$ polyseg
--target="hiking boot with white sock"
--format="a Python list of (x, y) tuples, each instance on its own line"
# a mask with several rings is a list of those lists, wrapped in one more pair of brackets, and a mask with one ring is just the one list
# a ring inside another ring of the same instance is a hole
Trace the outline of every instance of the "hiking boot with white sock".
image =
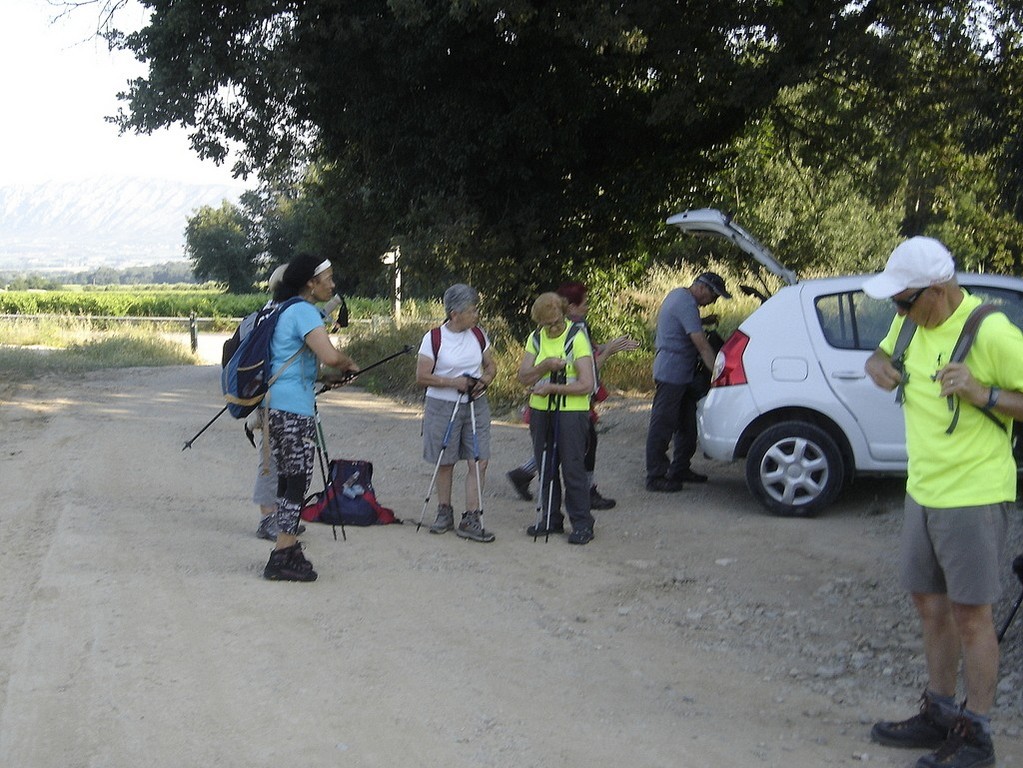
[(921, 696), (919, 713), (903, 721), (882, 721), (875, 724), (870, 733), (872, 740), (885, 746), (920, 749), (935, 749), (941, 746), (947, 739), (953, 720), (944, 713), (938, 703), (925, 691)]
[(456, 535), (463, 538), (485, 543), (494, 541), (496, 536), (483, 528), (481, 518), (482, 512), (478, 510), (464, 512), (461, 520), (456, 531)]
[(979, 723), (966, 715), (957, 718), (951, 729), (945, 742), (932, 754), (924, 756), (917, 761), (916, 768), (983, 768), (994, 764), (996, 760), (992, 739)]
[(454, 525), (453, 508), (448, 504), (439, 504), (436, 519), (433, 525), (429, 529), (430, 533), (441, 534), (454, 529)]

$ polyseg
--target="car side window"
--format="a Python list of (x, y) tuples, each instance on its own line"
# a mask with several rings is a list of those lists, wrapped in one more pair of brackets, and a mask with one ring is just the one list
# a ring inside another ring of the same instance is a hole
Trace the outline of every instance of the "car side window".
[(994, 305), (1007, 316), (1012, 323), (1023, 330), (1023, 295), (1014, 290), (985, 286), (976, 286), (964, 285), (963, 287), (972, 294), (980, 298), (985, 303)]
[(890, 301), (872, 299), (860, 290), (820, 296), (816, 299), (815, 306), (818, 321), (825, 339), (830, 346), (840, 349), (874, 351), (887, 333), (896, 312)]

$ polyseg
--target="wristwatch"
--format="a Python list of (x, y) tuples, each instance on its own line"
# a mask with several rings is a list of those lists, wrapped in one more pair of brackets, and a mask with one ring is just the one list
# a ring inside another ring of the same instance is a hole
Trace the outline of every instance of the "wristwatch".
[(992, 385), (990, 389), (989, 397), (986, 404), (982, 408), (982, 410), (989, 411), (994, 408), (997, 404), (999, 397), (1001, 391), (999, 387)]

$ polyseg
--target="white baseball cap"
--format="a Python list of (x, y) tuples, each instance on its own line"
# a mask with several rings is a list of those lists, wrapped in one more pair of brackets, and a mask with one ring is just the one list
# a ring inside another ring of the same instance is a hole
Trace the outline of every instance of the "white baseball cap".
[(282, 264), (275, 269), (269, 278), (268, 284), (269, 292), (273, 293), (282, 280), (288, 264)]
[(879, 299), (889, 298), (910, 288), (923, 288), (949, 281), (955, 275), (955, 267), (952, 255), (941, 242), (933, 238), (922, 236), (915, 236), (904, 241), (894, 249), (888, 259), (884, 271), (866, 280), (863, 285), (864, 292), (869, 296)]

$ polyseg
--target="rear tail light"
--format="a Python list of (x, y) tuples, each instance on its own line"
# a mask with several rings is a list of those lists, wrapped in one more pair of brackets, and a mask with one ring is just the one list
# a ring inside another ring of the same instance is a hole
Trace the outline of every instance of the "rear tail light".
[(747, 380), (742, 358), (750, 339), (746, 334), (737, 330), (726, 341), (719, 352), (715, 361), (714, 378), (711, 387), (719, 387), (746, 384)]

